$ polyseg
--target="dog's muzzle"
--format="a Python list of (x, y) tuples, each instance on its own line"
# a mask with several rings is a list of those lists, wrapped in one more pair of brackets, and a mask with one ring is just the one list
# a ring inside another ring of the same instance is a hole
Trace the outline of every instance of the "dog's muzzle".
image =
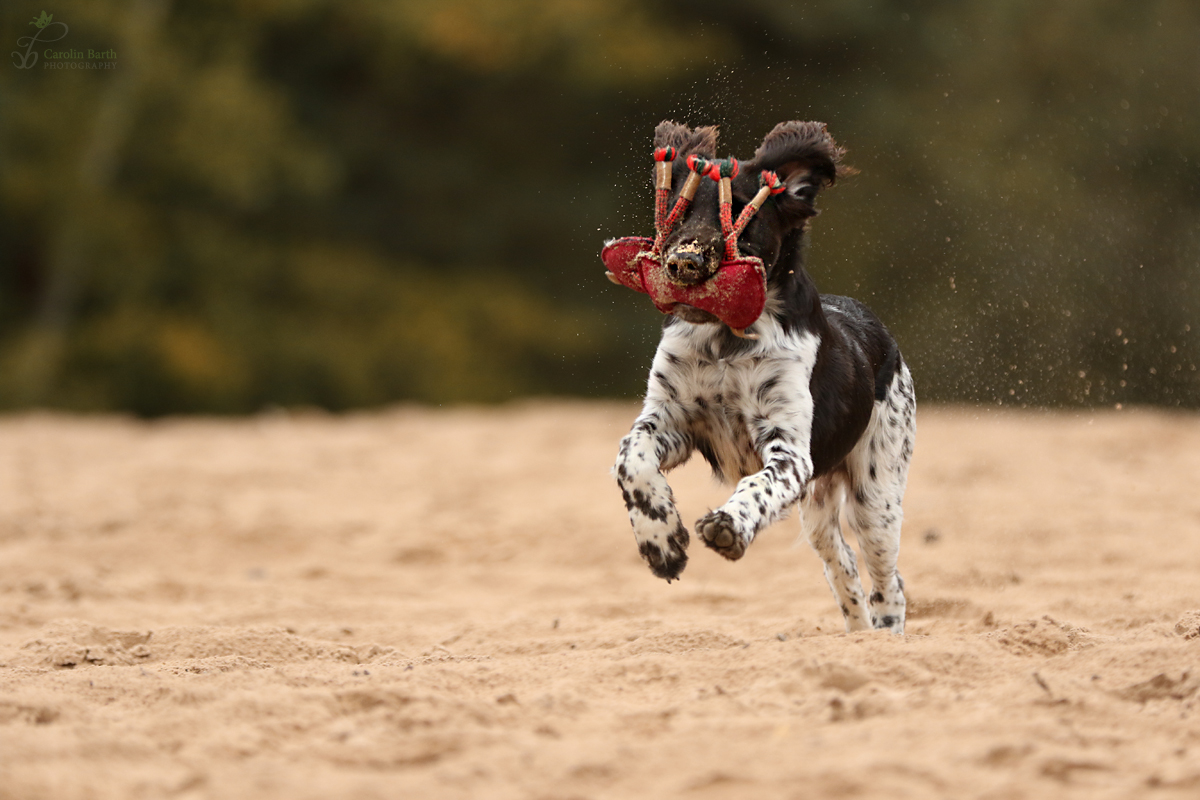
[(674, 281), (682, 285), (690, 286), (702, 283), (714, 274), (708, 267), (704, 252), (695, 244), (685, 244), (670, 253), (664, 260), (664, 267), (668, 276)]

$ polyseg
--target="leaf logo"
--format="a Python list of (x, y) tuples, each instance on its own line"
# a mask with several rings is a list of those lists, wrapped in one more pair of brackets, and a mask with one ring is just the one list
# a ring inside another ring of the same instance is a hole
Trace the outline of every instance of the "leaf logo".
[(18, 48), (24, 48), (24, 52), (14, 51), (10, 54), (13, 58), (13, 66), (19, 69), (31, 69), (37, 64), (39, 53), (33, 48), (37, 45), (50, 43), (61, 40), (68, 35), (69, 29), (65, 22), (53, 22), (53, 15), (47, 13), (43, 10), (40, 16), (35, 18), (30, 24), (36, 27), (37, 31), (31, 35), (18, 38), (17, 43)]

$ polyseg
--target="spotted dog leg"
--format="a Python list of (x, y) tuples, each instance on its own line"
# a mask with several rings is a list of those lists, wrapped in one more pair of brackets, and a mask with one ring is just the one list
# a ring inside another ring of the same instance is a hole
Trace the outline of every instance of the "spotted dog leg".
[(847, 631), (869, 630), (872, 626), (858, 572), (856, 555), (842, 535), (840, 523), (840, 514), (844, 493), (844, 483), (839, 477), (829, 476), (817, 480), (801, 504), (802, 525), (811, 545), (824, 562), (824, 574), (843, 614)]
[(893, 499), (891, 512), (852, 502), (848, 506), (848, 520), (858, 539), (867, 571), (872, 581), (872, 591), (870, 597), (870, 611), (872, 626), (899, 634), (904, 632), (906, 609), (903, 580), (896, 567), (898, 554), (902, 514), (897, 501)]
[(804, 481), (801, 477), (811, 474), (811, 465), (807, 458), (802, 461), (795, 449), (794, 438), (781, 433), (777, 428), (769, 427), (769, 440), (760, 448), (765, 465), (763, 469), (740, 480), (734, 492), (724, 505), (701, 518), (696, 524), (697, 533), (707, 546), (729, 560), (739, 560), (758, 532), (783, 516), (787, 509), (799, 499)]
[(690, 453), (686, 436), (674, 430), (664, 416), (650, 411), (639, 417), (631, 431), (621, 442), (613, 472), (624, 498), (640, 553), (656, 576), (670, 581), (679, 577), (687, 562), (686, 549), (690, 539), (675, 506), (672, 492), (661, 470), (671, 468), (685, 461)]
[(853, 491), (847, 505), (847, 520), (857, 536), (867, 570), (873, 584), (870, 602), (872, 623), (875, 628), (886, 628), (897, 634), (904, 633), (906, 604), (903, 581), (897, 570), (897, 563), (903, 514), (902, 505), (915, 435), (915, 406), (909, 372), (906, 367), (897, 375), (884, 400), (877, 403), (867, 430), (847, 461)]

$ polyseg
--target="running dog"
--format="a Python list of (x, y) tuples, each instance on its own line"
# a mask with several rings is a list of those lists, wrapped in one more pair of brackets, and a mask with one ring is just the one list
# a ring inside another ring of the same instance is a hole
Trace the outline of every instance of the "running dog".
[[(736, 242), (739, 255), (758, 257), (765, 267), (766, 301), (762, 315), (747, 329), (732, 329), (711, 313), (680, 302), (666, 320), (650, 373), (643, 409), (621, 444), (613, 472), (625, 499), (638, 548), (654, 574), (671, 582), (686, 566), (689, 539), (664, 474), (699, 451), (719, 479), (736, 485), (727, 502), (696, 521), (695, 531), (704, 544), (729, 560), (740, 559), (757, 534), (798, 503), (808, 540), (824, 562), (825, 575), (843, 613), (847, 631), (878, 628), (904, 633), (905, 586), (897, 570), (903, 499), (915, 435), (915, 398), (911, 375), (892, 336), (868, 307), (851, 298), (820, 294), (805, 268), (805, 243), (818, 192), (853, 170), (841, 164), (843, 152), (821, 123), (791, 121), (776, 126), (731, 181), (734, 216), (755, 196), (759, 171), (772, 171), (785, 188), (761, 207)], [(700, 285), (717, 275), (724, 243), (715, 182), (703, 181), (683, 219), (662, 242), (661, 259), (668, 274), (678, 283)], [(688, 176), (685, 157), (715, 158), (717, 129), (662, 122), (655, 131), (655, 147), (676, 149), (670, 191), (676, 197)], [(842, 517), (856, 536), (873, 588), (865, 598), (855, 556), (840, 530)]]

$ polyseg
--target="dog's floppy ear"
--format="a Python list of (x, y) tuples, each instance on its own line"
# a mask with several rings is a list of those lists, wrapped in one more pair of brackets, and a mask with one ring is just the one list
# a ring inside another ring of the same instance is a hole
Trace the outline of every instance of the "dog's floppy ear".
[(787, 192), (782, 196), (784, 206), (803, 217), (810, 217), (818, 213), (813, 205), (818, 192), (823, 188), (834, 184), (838, 178), (853, 174), (857, 171), (841, 163), (841, 159), (845, 152), (828, 133), (825, 123), (791, 121), (778, 124), (765, 138), (756, 151), (753, 162), (753, 169), (775, 171), (787, 187)]
[(663, 121), (655, 128), (654, 147), (674, 147), (678, 151), (677, 158), (694, 154), (710, 159), (715, 158), (718, 131), (715, 126), (702, 126), (693, 130), (687, 126), (670, 121)]

